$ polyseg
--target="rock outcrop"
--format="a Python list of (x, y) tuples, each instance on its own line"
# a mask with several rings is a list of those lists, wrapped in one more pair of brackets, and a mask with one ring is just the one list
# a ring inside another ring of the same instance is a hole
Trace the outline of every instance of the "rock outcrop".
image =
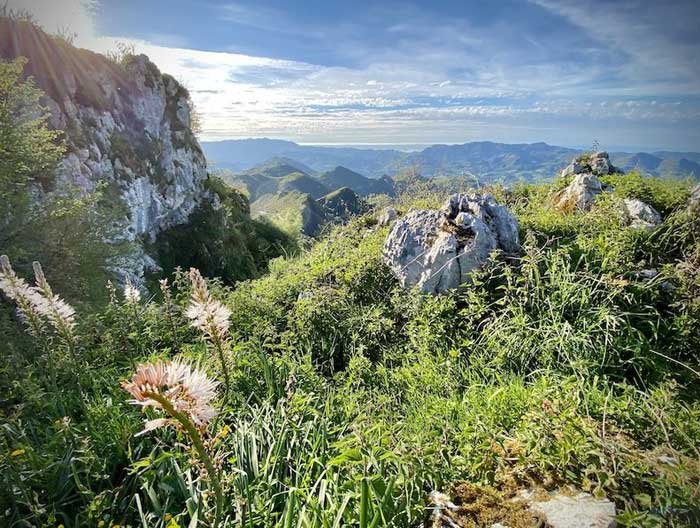
[(653, 229), (661, 223), (661, 215), (651, 206), (637, 199), (624, 199), (623, 202), (625, 217), (629, 226), (636, 229)]
[(590, 173), (584, 173), (576, 175), (571, 183), (561, 191), (555, 195), (554, 200), (555, 205), (559, 210), (566, 211), (587, 211), (591, 208), (596, 197), (603, 192), (603, 186), (599, 179), (594, 175)]
[(613, 166), (609, 159), (608, 153), (604, 151), (600, 151), (590, 154), (584, 154), (576, 157), (566, 168), (562, 170), (561, 177), (567, 177), (579, 174), (591, 174), (599, 176), (623, 172), (621, 170)]
[(172, 77), (163, 73), (143, 55), (128, 57), (117, 63), (103, 56), (71, 45), (48, 35), (32, 24), (3, 19), (0, 23), (0, 56), (7, 59), (23, 56), (28, 58), (25, 74), (33, 76), (37, 85), (47, 94), (44, 103), (50, 111), (50, 126), (64, 131), (67, 153), (58, 170), (51, 190), (74, 186), (87, 193), (92, 191), (100, 184), (105, 185), (114, 209), (124, 209), (122, 237), (136, 245), (137, 253), (117, 263), (120, 272), (138, 281), (145, 269), (156, 265), (143, 248), (164, 230), (186, 222), (193, 211), (203, 202), (216, 200), (203, 186), (207, 176), (206, 160), (191, 129), (189, 93)]
[(561, 178), (573, 178), (570, 184), (554, 196), (554, 203), (557, 208), (563, 211), (586, 211), (591, 208), (596, 196), (607, 190), (597, 177), (622, 172), (611, 164), (607, 152), (601, 151), (590, 154), (586, 154), (576, 157), (561, 173)]
[[(597, 152), (591, 155), (578, 156), (574, 161), (562, 171), (561, 177), (574, 177), (569, 185), (554, 195), (553, 201), (556, 208), (564, 212), (587, 211), (591, 209), (597, 196), (605, 192), (611, 192), (612, 188), (603, 184), (597, 176), (623, 172), (610, 164), (607, 152)], [(622, 214), (628, 226), (637, 229), (652, 229), (661, 223), (661, 216), (653, 207), (637, 199), (627, 198), (621, 201), (620, 205)]]
[(693, 188), (691, 195), (688, 202), (688, 210), (693, 213), (697, 213), (700, 214), (700, 183)]
[(470, 272), (482, 266), (488, 259), (491, 252), (498, 249), (509, 255), (517, 254), (520, 250), (517, 220), (505, 207), (497, 203), (491, 194), (455, 194), (450, 197), (441, 210), (425, 210), (411, 211), (395, 223), (385, 242), (383, 250), (384, 259), (404, 288), (419, 287), (424, 293), (441, 293), (458, 287), (467, 280)]
[(602, 183), (597, 177), (617, 173), (623, 172), (611, 164), (608, 153), (604, 151), (600, 151), (589, 154), (584, 154), (576, 157), (561, 173), (562, 178), (574, 178), (568, 186), (554, 196), (554, 203), (557, 208), (563, 211), (586, 211), (590, 209), (597, 195), (608, 189)]

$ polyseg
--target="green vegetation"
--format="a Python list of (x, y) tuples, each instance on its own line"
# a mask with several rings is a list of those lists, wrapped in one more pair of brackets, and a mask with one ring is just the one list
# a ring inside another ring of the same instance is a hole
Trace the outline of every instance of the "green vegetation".
[(254, 216), (268, 221), (293, 237), (297, 237), (301, 234), (312, 237), (318, 235), (326, 221), (324, 210), (310, 194), (294, 191), (278, 194), (268, 194), (261, 197), (252, 204), (251, 211)]
[(352, 217), (368, 211), (368, 206), (354, 191), (347, 187), (343, 187), (325, 195), (318, 199), (318, 203), (322, 206), (326, 213), (331, 218), (336, 218), (342, 221), (346, 221)]
[[(206, 338), (188, 324), (197, 283), (177, 272), (172, 287), (162, 286), (162, 301), (121, 300), (117, 292), (104, 310), (79, 316), (73, 357), (58, 334), (14, 355), (0, 374), (5, 409), (1, 440), (2, 508), (8, 525), (171, 526), (213, 523), (217, 492), (197, 461), (205, 460), (186, 429), (160, 428), (141, 437), (140, 411), (130, 408), (119, 382), (130, 377), (136, 362), (175, 358), (190, 362), (221, 382), (230, 377), (220, 417), (203, 430), (207, 457), (213, 458), (224, 504), (219, 526), (413, 526), (428, 516), (427, 490), (481, 489), (485, 504), (528, 484), (552, 487), (569, 484), (615, 500), (621, 526), (697, 526), (700, 482), (699, 299), (700, 219), (679, 206), (678, 192), (688, 192), (685, 183), (646, 179), (667, 217), (657, 230), (643, 233), (626, 228), (611, 215), (616, 195), (602, 199), (589, 214), (563, 215), (550, 208), (551, 187), (525, 184), (511, 190), (492, 189), (519, 217), (524, 241), (523, 258), (509, 264), (495, 259), (461, 291), (430, 298), (400, 288), (382, 261), (381, 250), (388, 228), (378, 228), (371, 213), (340, 226), (300, 256), (272, 260), (268, 275), (227, 288), (215, 281), (209, 284), (216, 309), (230, 311), (230, 324), (219, 338)], [(60, 393), (40, 374), (47, 357), (53, 358)], [(420, 203), (407, 195), (398, 203), (401, 210), (441, 200), (437, 190)], [(623, 196), (640, 196), (631, 180), (629, 190), (616, 181)], [(651, 280), (638, 273), (651, 266), (660, 272)]]
[[(565, 214), (552, 207), (552, 195), (564, 182), (489, 189), (519, 218), (524, 251), (509, 262), (494, 256), (461, 290), (433, 297), (402, 289), (382, 260), (382, 247), (389, 231), (347, 188), (328, 194), (319, 203), (308, 194), (292, 191), (255, 202), (289, 232), (318, 230), (328, 214), (365, 213), (329, 230), (303, 252), (273, 225), (252, 220), (247, 199), (214, 176), (205, 184), (213, 199), (194, 212), (188, 223), (160, 234), (149, 249), (170, 276), (148, 292), (107, 283), (111, 258), (128, 256), (126, 249), (104, 242), (117, 234), (124, 212), (113, 188), (99, 186), (91, 193), (59, 187), (53, 171), (65, 152), (58, 135), (48, 129), (37, 88), (22, 77), (23, 61), (0, 62), (0, 329), (3, 357), (0, 367), (0, 526), (75, 527), (341, 527), (420, 526), (430, 514), (429, 491), (448, 491), (473, 504), (465, 524), (522, 526), (528, 518), (507, 499), (524, 487), (554, 488), (570, 485), (616, 501), (620, 526), (698, 526), (700, 512), (700, 215), (685, 208), (690, 182), (618, 174), (603, 178), (615, 191), (600, 195), (590, 213)], [(440, 205), (448, 193), (471, 184), (471, 178), (426, 180), (410, 169), (395, 181), (400, 196), (391, 203), (401, 212)], [(653, 205), (665, 219), (652, 231), (628, 229), (618, 206), (623, 198), (639, 198)], [(121, 158), (145, 159), (156, 154), (124, 134), (113, 143)], [(298, 183), (294, 167), (276, 180)], [(389, 204), (389, 197), (373, 196), (376, 207)]]
[[(10, 62), (0, 60), (0, 251), (11, 258), (20, 272), (30, 272), (32, 260), (39, 260), (47, 266), (49, 278), (60, 291), (75, 303), (97, 303), (106, 301), (104, 286), (109, 276), (103, 264), (117, 254), (129, 251), (125, 246), (109, 245), (104, 241), (114, 234), (116, 211), (107, 198), (108, 188), (99, 186), (91, 192), (82, 192), (66, 184), (57, 189), (53, 172), (65, 151), (60, 133), (47, 128), (47, 111), (38, 104), (43, 94), (35, 85), (31, 78), (23, 79), (22, 75), (26, 62), (21, 58)], [(3, 303), (0, 309), (0, 331), (10, 338), (3, 343), (10, 349), (25, 345), (17, 334), (10, 307)]]
[(151, 249), (167, 276), (178, 267), (197, 267), (208, 277), (218, 277), (229, 283), (257, 276), (265, 270), (268, 261), (284, 253), (293, 252), (295, 247), (292, 238), (271, 224), (251, 219), (248, 201), (244, 196), (215, 176), (210, 176), (207, 182), (208, 189), (217, 195), (221, 206), (216, 208), (210, 203), (205, 203), (192, 213), (187, 224), (183, 226), (176, 226), (159, 235)]

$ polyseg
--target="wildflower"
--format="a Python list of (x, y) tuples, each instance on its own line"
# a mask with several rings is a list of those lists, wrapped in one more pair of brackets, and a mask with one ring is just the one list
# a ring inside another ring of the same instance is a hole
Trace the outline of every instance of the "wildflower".
[(194, 449), (206, 468), (206, 475), (216, 495), (216, 507), (213, 528), (218, 526), (223, 506), (223, 493), (217, 471), (201, 437), (209, 421), (217, 414), (211, 403), (216, 395), (217, 382), (210, 379), (201, 371), (176, 360), (165, 363), (159, 362), (153, 364), (139, 365), (131, 381), (121, 383), (122, 387), (134, 397), (131, 403), (145, 407), (153, 407), (168, 416), (145, 422), (146, 426), (140, 434), (169, 424), (183, 429), (188, 436)]
[(134, 397), (131, 403), (145, 407), (152, 407), (168, 413), (168, 417), (155, 419), (146, 421), (145, 427), (141, 434), (166, 425), (178, 425), (178, 417), (172, 415), (172, 411), (184, 414), (197, 427), (201, 429), (217, 414), (211, 403), (216, 395), (217, 382), (211, 380), (201, 371), (179, 361), (172, 361), (167, 363), (160, 362), (153, 364), (139, 365), (131, 381), (122, 383), (122, 387)]
[(20, 448), (21, 449), (16, 449), (11, 452), (10, 455), (12, 457), (18, 457), (24, 455), (26, 451), (25, 450)]
[(105, 522), (104, 520), (100, 520), (98, 523), (98, 528), (101, 528), (105, 526)]
[(192, 292), (190, 305), (184, 313), (191, 321), (193, 327), (203, 332), (207, 337), (216, 341), (224, 338), (228, 332), (229, 326), (229, 320), (231, 313), (222, 303), (211, 297), (205, 282), (200, 273), (197, 269), (191, 267), (189, 275), (192, 286)]
[(41, 307), (44, 315), (61, 336), (72, 341), (75, 324), (75, 310), (59, 296), (54, 294), (48, 282), (45, 277), (40, 263), (35, 261), (33, 265), (37, 287), (34, 289), (43, 296), (44, 301)]
[(168, 513), (166, 513), (164, 517), (164, 520), (167, 522), (171, 520), (172, 519), (172, 515)]
[(127, 277), (126, 283), (124, 289), (124, 298), (127, 304), (131, 304), (135, 305), (139, 303), (141, 299), (141, 294), (139, 290), (133, 285), (131, 281)]
[(45, 312), (45, 301), (41, 295), (32, 287), (27, 284), (24, 280), (17, 276), (12, 267), (9, 259), (5, 254), (0, 257), (0, 288), (10, 300), (14, 301), (17, 305), (19, 313), (24, 321), (28, 324), (30, 331), (37, 338), (43, 329), (43, 315)]

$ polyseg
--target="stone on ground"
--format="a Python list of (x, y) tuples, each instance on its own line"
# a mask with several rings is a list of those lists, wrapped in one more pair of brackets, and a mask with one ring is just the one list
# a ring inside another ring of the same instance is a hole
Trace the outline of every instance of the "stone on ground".
[(517, 220), (505, 207), (497, 203), (492, 194), (453, 194), (440, 211), (430, 210), (411, 211), (395, 223), (385, 242), (383, 252), (385, 261), (405, 288), (419, 287), (425, 293), (442, 293), (458, 287), (467, 280), (470, 272), (484, 265), (494, 250), (500, 250), (507, 254), (517, 254), (520, 249)]
[(596, 197), (603, 192), (603, 187), (601, 182), (594, 174), (587, 173), (577, 175), (571, 183), (554, 197), (554, 203), (557, 208), (563, 211), (586, 211), (590, 210)]
[(661, 223), (661, 215), (651, 206), (637, 199), (624, 199), (623, 201), (626, 217), (630, 227), (637, 229), (652, 229)]
[(558, 492), (551, 494), (549, 500), (539, 501), (535, 500), (531, 502), (530, 509), (544, 515), (548, 525), (554, 528), (610, 528), (615, 526), (616, 509), (614, 503), (605, 498), (599, 499), (587, 493), (582, 492), (572, 496), (566, 495)]

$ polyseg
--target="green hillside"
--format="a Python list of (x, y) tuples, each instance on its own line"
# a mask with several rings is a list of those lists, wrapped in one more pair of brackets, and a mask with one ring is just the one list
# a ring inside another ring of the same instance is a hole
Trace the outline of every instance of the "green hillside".
[(323, 209), (312, 196), (306, 193), (295, 191), (291, 191), (280, 194), (271, 194), (263, 195), (251, 204), (251, 213), (254, 217), (263, 218), (275, 225), (287, 233), (294, 235), (301, 233), (312, 237), (318, 235), (326, 221), (326, 216)]
[(325, 172), (319, 176), (319, 180), (330, 189), (338, 189), (344, 187), (348, 187), (361, 196), (366, 196), (372, 194), (385, 194), (391, 196), (395, 196), (395, 190), (393, 182), (390, 178), (384, 177), (377, 179), (368, 178), (345, 167), (339, 166), (332, 170)]

